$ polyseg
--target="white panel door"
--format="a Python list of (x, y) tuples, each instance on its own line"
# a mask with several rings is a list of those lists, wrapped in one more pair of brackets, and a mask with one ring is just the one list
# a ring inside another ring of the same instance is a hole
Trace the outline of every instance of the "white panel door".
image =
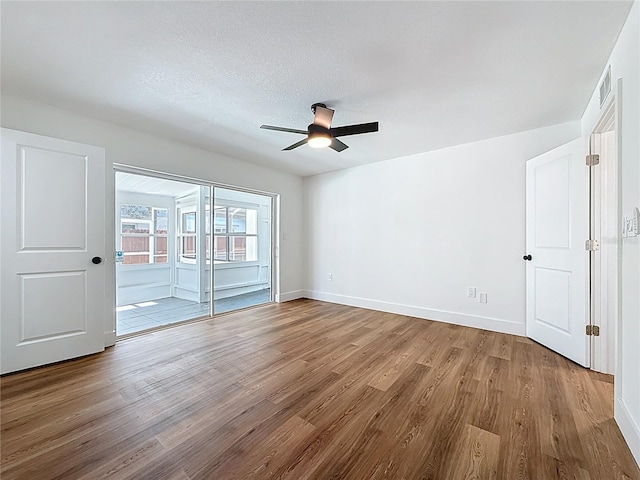
[(97, 352), (104, 350), (105, 264), (101, 261), (105, 254), (105, 154), (102, 148), (6, 129), (1, 130), (1, 239), (0, 256), (1, 270), (0, 313), (1, 345), (0, 370), (2, 374)]
[(585, 333), (585, 327), (588, 323), (588, 253), (585, 249), (585, 242), (588, 238), (589, 212), (588, 187), (588, 168), (585, 164), (585, 140), (578, 139), (528, 161), (526, 168), (526, 254), (531, 256), (526, 268), (527, 301), (526, 312), (526, 330), (529, 337), (579, 364), (589, 366), (588, 338)]

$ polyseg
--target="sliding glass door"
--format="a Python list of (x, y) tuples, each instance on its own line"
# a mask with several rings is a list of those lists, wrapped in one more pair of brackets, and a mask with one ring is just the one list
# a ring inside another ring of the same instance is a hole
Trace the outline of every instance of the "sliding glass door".
[(214, 313), (222, 313), (270, 302), (272, 301), (272, 197), (264, 195), (226, 188), (215, 187), (212, 218), (213, 228), (207, 239), (212, 243), (212, 258), (214, 266)]
[(272, 302), (273, 250), (272, 238), (273, 210), (273, 197), (237, 189), (182, 181), (170, 175), (151, 176), (131, 171), (116, 171), (116, 285), (117, 335), (122, 336), (186, 321)]

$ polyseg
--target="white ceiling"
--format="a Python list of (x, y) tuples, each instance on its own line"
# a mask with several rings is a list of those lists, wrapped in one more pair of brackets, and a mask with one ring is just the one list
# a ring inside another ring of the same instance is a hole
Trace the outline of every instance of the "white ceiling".
[(134, 174), (123, 172), (116, 172), (116, 183), (115, 181), (116, 190), (122, 192), (129, 192), (153, 195), (161, 195), (179, 198), (194, 193), (198, 191), (199, 185), (183, 182), (169, 180), (161, 178)]
[[(630, 1), (330, 2), (133, 2), (2, 2), (2, 90), (303, 176), (408, 155), (463, 143), (579, 119), (594, 88), (630, 8)], [(350, 148), (341, 153), (302, 147), (287, 153), (279, 150), (303, 138), (297, 135), (258, 129), (261, 123), (303, 129), (313, 120), (309, 105), (321, 101), (336, 110), (333, 126), (380, 121), (380, 132), (343, 138)]]

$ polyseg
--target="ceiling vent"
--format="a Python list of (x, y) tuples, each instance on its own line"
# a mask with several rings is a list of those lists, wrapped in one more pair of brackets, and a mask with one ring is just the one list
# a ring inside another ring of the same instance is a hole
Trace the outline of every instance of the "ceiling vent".
[(609, 65), (607, 69), (606, 73), (599, 87), (600, 101), (600, 108), (602, 108), (611, 90), (611, 66)]

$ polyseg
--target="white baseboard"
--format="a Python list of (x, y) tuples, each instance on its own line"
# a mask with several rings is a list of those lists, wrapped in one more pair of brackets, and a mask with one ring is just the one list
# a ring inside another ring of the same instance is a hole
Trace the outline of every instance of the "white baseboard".
[(638, 465), (640, 466), (640, 427), (633, 418), (627, 407), (621, 398), (616, 398), (614, 412), (614, 417), (632, 453)]
[(296, 290), (289, 292), (285, 292), (275, 296), (275, 301), (278, 303), (294, 300), (301, 298), (305, 298), (306, 290)]
[(105, 348), (108, 347), (115, 345), (116, 341), (116, 333), (117, 332), (114, 331), (110, 332), (105, 332), (104, 337), (105, 335)]
[(427, 308), (354, 297), (314, 291), (305, 291), (303, 297), (351, 306), (375, 310), (409, 316), (459, 325), (483, 329), (503, 333), (526, 336), (525, 324), (495, 318)]

